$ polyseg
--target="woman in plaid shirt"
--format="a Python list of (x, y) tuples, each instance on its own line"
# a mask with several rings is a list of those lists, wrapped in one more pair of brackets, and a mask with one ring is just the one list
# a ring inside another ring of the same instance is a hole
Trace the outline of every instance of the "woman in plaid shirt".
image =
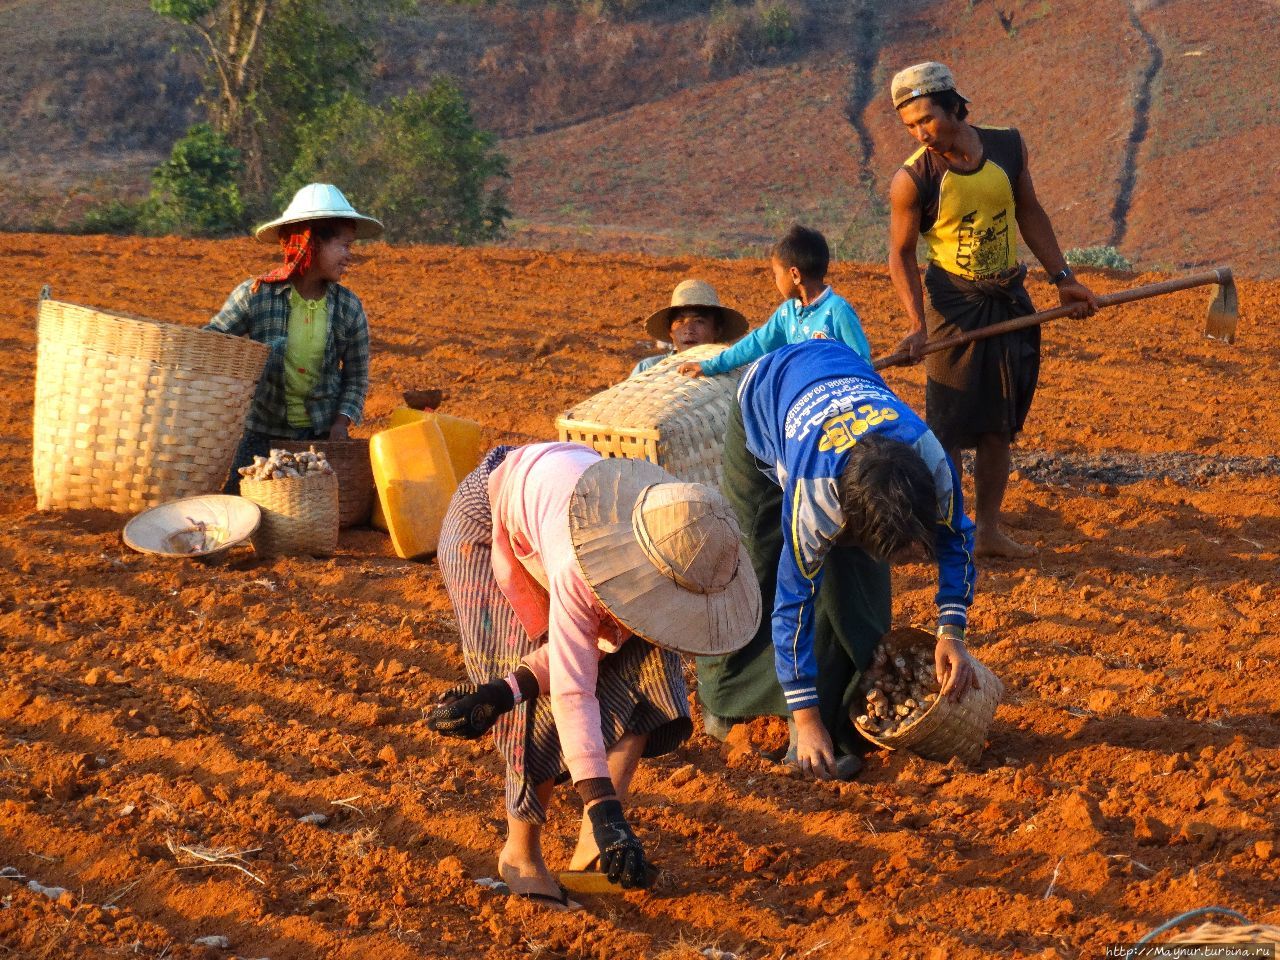
[(205, 329), (251, 338), (268, 346), (271, 351), (248, 414), (245, 432), (234, 459), (225, 492), (239, 493), (238, 468), (268, 454), (273, 440), (345, 439), (350, 425), (360, 421), (368, 385), (369, 341), (367, 319), (360, 299), (340, 282), (352, 260), (353, 241), (380, 236), (383, 230), (381, 222), (356, 212), (335, 186), (313, 183), (299, 190), (282, 216), (256, 229), (255, 236), (262, 242), (280, 242), (284, 255), (284, 265), (239, 285)]

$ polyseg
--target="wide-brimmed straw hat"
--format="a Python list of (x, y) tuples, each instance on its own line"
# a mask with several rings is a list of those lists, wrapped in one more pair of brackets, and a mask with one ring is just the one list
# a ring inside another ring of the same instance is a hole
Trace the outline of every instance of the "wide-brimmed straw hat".
[(678, 284), (673, 291), (670, 306), (657, 311), (648, 317), (645, 324), (647, 332), (656, 340), (670, 341), (670, 328), (673, 316), (680, 309), (690, 307), (706, 308), (719, 314), (721, 327), (717, 339), (722, 342), (731, 342), (746, 334), (749, 325), (742, 313), (721, 304), (713, 286), (703, 280), (689, 279)]
[(312, 183), (299, 189), (281, 216), (256, 228), (254, 234), (259, 241), (273, 243), (277, 241), (281, 227), (289, 224), (321, 219), (343, 219), (352, 221), (355, 227), (357, 239), (371, 239), (381, 236), (384, 228), (380, 221), (357, 212), (337, 187), (330, 184)]
[(755, 634), (761, 615), (761, 596), (751, 560), (741, 542), (740, 531), (729, 504), (712, 487), (682, 482), (651, 462), (625, 459), (604, 459), (590, 466), (577, 483), (570, 502), (569, 520), (573, 546), (583, 575), (602, 605), (631, 632), (655, 644), (689, 655), (723, 655), (744, 647)]
[(261, 510), (256, 503), (241, 497), (217, 494), (185, 498), (158, 505), (135, 516), (124, 527), (123, 539), (128, 546), (140, 552), (180, 557), (203, 558), (222, 552), (248, 540), (257, 531), (261, 518)]
[(895, 109), (920, 96), (948, 91), (954, 92), (967, 103), (970, 99), (959, 93), (952, 71), (945, 65), (933, 60), (908, 67), (896, 73), (891, 82), (891, 97)]

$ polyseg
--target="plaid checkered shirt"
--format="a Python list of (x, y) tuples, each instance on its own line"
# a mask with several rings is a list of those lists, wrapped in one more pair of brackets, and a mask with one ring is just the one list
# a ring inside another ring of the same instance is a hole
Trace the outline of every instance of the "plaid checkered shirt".
[[(245, 337), (269, 346), (270, 352), (247, 418), (246, 429), (273, 437), (292, 434), (286, 413), (284, 359), (290, 310), (290, 282), (265, 283), (252, 293), (253, 280), (247, 280), (232, 292), (221, 310), (204, 329)], [(328, 431), (339, 414), (347, 415), (353, 423), (360, 423), (369, 379), (369, 336), (366, 316), (360, 299), (344, 286), (330, 282), (327, 294), (329, 327), (320, 379), (304, 403), (316, 432)]]

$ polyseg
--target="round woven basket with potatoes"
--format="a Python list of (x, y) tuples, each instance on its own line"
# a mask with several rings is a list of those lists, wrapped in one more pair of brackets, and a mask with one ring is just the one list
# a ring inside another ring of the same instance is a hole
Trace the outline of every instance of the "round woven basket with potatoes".
[(342, 528), (362, 525), (369, 520), (376, 494), (370, 455), (370, 447), (368, 438), (349, 438), (340, 440), (331, 439), (308, 441), (300, 441), (273, 439), (271, 446), (295, 453), (301, 453), (313, 448), (324, 452), (338, 479), (339, 493), (339, 521)]
[(337, 475), (331, 473), (313, 473), (302, 476), (261, 480), (241, 479), (241, 496), (257, 504), (263, 513), (261, 523), (253, 538), (255, 550), (268, 555), (331, 555), (337, 547), (339, 531), (339, 487)]
[[(927, 703), (920, 701), (915, 713), (890, 726), (892, 732), (871, 730), (856, 716), (860, 707), (855, 707), (854, 725), (864, 737), (877, 745), (893, 750), (908, 749), (928, 759), (946, 762), (954, 757), (966, 763), (974, 763), (980, 758), (995, 711), (1004, 691), (1003, 683), (983, 664), (971, 655), (978, 683), (977, 689), (970, 689), (957, 701), (932, 695)], [(935, 641), (934, 633), (917, 628), (898, 628), (888, 633), (880, 640), (884, 655), (891, 663), (895, 660), (918, 663), (926, 659), (931, 665)]]

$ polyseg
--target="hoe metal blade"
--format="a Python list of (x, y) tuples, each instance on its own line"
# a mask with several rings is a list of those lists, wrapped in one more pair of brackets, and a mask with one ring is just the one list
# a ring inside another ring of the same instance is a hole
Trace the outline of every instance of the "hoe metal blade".
[(1215, 271), (1218, 275), (1218, 284), (1216, 292), (1208, 307), (1206, 318), (1205, 336), (1229, 343), (1234, 343), (1239, 314), (1237, 290), (1230, 267), (1222, 267)]

